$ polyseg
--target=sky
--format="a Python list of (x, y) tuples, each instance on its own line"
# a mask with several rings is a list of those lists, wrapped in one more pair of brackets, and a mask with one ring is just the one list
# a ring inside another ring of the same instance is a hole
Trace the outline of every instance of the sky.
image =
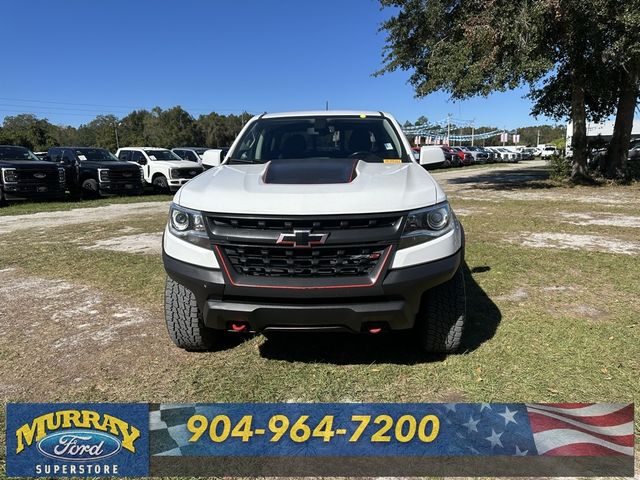
[(414, 121), (423, 115), (433, 122), (444, 121), (449, 113), (459, 122), (507, 128), (554, 122), (543, 117), (536, 119), (529, 115), (531, 105), (524, 89), (461, 102), (451, 102), (445, 93), (439, 92), (416, 100), (405, 71), (377, 77), (371, 75), (381, 67), (385, 33), (377, 31), (381, 22), (393, 12), (380, 9), (377, 0), (284, 0), (280, 1), (240, 0), (123, 1), (119, 0), (4, 0), (0, 41), (3, 46), (3, 66), (0, 71), (0, 118), (21, 113), (33, 113), (57, 124), (80, 125), (103, 113), (122, 117), (134, 109), (180, 105), (195, 116), (213, 111), (227, 113), (324, 109), (327, 101), (330, 109), (383, 110), (391, 113), (400, 121)]

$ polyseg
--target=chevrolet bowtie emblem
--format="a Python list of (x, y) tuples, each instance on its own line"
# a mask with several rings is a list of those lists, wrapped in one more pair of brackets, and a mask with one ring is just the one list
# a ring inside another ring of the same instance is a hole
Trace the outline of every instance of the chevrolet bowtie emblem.
[(311, 230), (294, 230), (294, 233), (281, 233), (275, 244), (289, 246), (296, 248), (309, 248), (315, 245), (321, 245), (325, 243), (329, 235), (328, 233), (322, 234), (311, 233)]

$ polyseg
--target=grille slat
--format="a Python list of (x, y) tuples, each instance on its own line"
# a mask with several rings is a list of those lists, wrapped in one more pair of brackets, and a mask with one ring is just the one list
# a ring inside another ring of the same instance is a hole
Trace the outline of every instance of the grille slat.
[(242, 275), (262, 277), (358, 277), (371, 275), (383, 257), (387, 246), (327, 247), (322, 247), (310, 249), (288, 249), (280, 247), (268, 247), (245, 245), (223, 245), (222, 250), (235, 272)]
[(198, 166), (188, 168), (179, 168), (171, 170), (171, 179), (189, 179), (193, 178), (201, 173), (202, 173), (203, 169)]

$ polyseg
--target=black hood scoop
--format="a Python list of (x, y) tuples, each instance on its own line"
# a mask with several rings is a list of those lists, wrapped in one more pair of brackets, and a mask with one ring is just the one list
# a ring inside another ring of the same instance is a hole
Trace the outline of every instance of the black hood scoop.
[(270, 161), (267, 165), (263, 180), (267, 184), (334, 184), (349, 183), (355, 179), (356, 175), (356, 166), (359, 160), (357, 159), (335, 159), (320, 158), (316, 159), (285, 159)]

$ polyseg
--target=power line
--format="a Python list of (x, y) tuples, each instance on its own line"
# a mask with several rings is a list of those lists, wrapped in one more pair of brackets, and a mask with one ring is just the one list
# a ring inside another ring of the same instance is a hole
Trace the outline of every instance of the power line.
[[(27, 103), (41, 103), (55, 105), (83, 106), (92, 107), (106, 108), (131, 111), (131, 110), (150, 109), (155, 107), (142, 106), (140, 105), (137, 106), (113, 105), (102, 104), (82, 103), (66, 102), (31, 99), (27, 99), (8, 97), (0, 97), (0, 100)], [(179, 105), (186, 110), (209, 112), (215, 111), (218, 112), (241, 112), (246, 111), (250, 113), (260, 111), (264, 109), (254, 109), (238, 108), (230, 109), (194, 107), (183, 105)], [(45, 107), (48, 108), (63, 108), (61, 107)], [(30, 106), (25, 104), (25, 108)]]

